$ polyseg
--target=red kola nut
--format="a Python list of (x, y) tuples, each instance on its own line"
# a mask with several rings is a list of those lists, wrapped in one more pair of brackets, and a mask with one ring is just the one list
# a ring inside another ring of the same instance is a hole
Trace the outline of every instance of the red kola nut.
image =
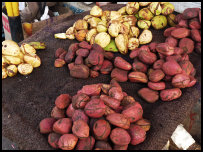
[(113, 150), (127, 150), (128, 149), (128, 145), (114, 145)]
[(171, 32), (177, 28), (175, 27), (172, 27), (168, 28), (165, 30), (163, 35), (166, 37), (167, 37), (171, 36)]
[(75, 56), (76, 52), (77, 49), (78, 51), (78, 43), (75, 43), (70, 45), (67, 53), (65, 57), (66, 64), (67, 63), (71, 63)]
[(176, 14), (175, 21), (177, 23), (179, 23), (182, 18), (183, 20), (183, 14), (182, 13), (177, 15)]
[(87, 103), (87, 101), (88, 103), (90, 99), (89, 96), (85, 95), (87, 94), (81, 93), (79, 94), (77, 94), (72, 97), (72, 104), (75, 109), (82, 108), (84, 108)]
[(200, 31), (196, 29), (192, 29), (191, 32), (191, 36), (193, 40), (197, 42), (201, 42), (201, 35)]
[(114, 68), (111, 73), (111, 78), (114, 79), (119, 82), (126, 82), (128, 79), (128, 75), (127, 77), (128, 71), (117, 68)]
[(193, 67), (190, 73), (190, 76), (194, 77), (196, 74), (196, 69)]
[(55, 53), (55, 57), (58, 58), (59, 58), (59, 57), (62, 53), (67, 52), (62, 48), (58, 48)]
[(75, 60), (75, 64), (78, 65), (84, 64), (83, 63), (83, 57), (81, 56), (77, 56)]
[(64, 109), (69, 105), (71, 100), (71, 96), (68, 94), (61, 94), (61, 95), (57, 97), (55, 101), (55, 105), (60, 109)]
[(83, 93), (89, 96), (96, 96), (100, 94), (101, 90), (101, 84), (90, 84), (92, 85), (87, 85), (83, 86), (83, 88), (76, 93), (80, 94), (78, 93)]
[(162, 59), (157, 60), (155, 63), (154, 61), (153, 68), (154, 69), (161, 69), (163, 64), (165, 61)]
[(131, 137), (131, 141), (130, 144), (132, 145), (136, 145), (141, 143), (145, 140), (146, 136), (146, 133), (144, 129), (139, 126), (135, 124), (131, 124), (131, 125), (128, 131)]
[(95, 78), (99, 76), (99, 72), (91, 70), (90, 71), (90, 77)]
[(61, 136), (58, 142), (58, 145), (60, 149), (65, 150), (73, 150), (75, 147), (78, 141), (78, 139), (75, 135), (71, 134), (65, 134)]
[(182, 19), (181, 19), (178, 24), (180, 27), (188, 28), (188, 20)]
[(166, 61), (175, 60), (177, 62), (181, 61), (182, 59), (181, 55), (171, 55), (173, 56), (168, 56), (166, 57)]
[(52, 118), (46, 118), (42, 120), (41, 121), (39, 125), (40, 131), (40, 133), (45, 134), (47, 134), (53, 131), (53, 125), (56, 121), (56, 119)]
[(188, 60), (183, 60), (179, 62), (179, 66), (180, 65), (182, 69), (182, 73), (188, 75), (190, 74), (193, 69), (194, 68), (192, 63)]
[(71, 118), (72, 118), (73, 115), (75, 110), (72, 106), (72, 102), (67, 109), (66, 111), (66, 115)]
[(53, 131), (60, 134), (66, 134), (70, 132), (71, 130), (72, 124), (72, 120), (68, 118), (63, 118), (58, 120), (54, 123), (53, 127)]
[(48, 136), (48, 142), (51, 146), (52, 147), (56, 149), (58, 148), (58, 141), (61, 136), (60, 134), (54, 133), (50, 133)]
[(78, 120), (82, 120), (86, 122), (87, 123), (89, 123), (89, 119), (87, 115), (85, 114), (84, 110), (80, 109), (76, 109), (73, 114), (72, 117), (73, 122)]
[(128, 145), (130, 143), (131, 139), (131, 138), (127, 131), (121, 128), (117, 128), (113, 129), (110, 135), (110, 138), (113, 143), (117, 145)]
[(140, 61), (144, 62), (146, 64), (153, 64), (157, 59), (156, 54), (151, 52), (150, 51), (148, 47), (149, 46), (142, 47), (144, 46), (142, 46), (139, 51), (139, 55), (138, 56)]
[(66, 64), (64, 60), (62, 59), (56, 59), (54, 65), (56, 67), (62, 67)]
[(168, 75), (172, 76), (176, 74), (178, 74), (182, 72), (182, 70), (180, 66), (176, 61), (172, 60), (170, 61), (168, 61), (163, 64), (162, 69), (166, 75)]
[(161, 91), (160, 93), (160, 97), (162, 101), (171, 101), (178, 98), (182, 95), (182, 91), (178, 88), (173, 88), (171, 89), (166, 89)]
[(178, 43), (178, 40), (174, 38), (171, 36), (170, 36), (166, 38), (165, 43), (166, 43), (170, 46), (173, 47), (177, 47)]
[(79, 47), (84, 48), (89, 50), (93, 47), (87, 43), (89, 42), (83, 41), (79, 43)]
[(93, 128), (94, 136), (95, 136), (97, 140), (103, 140), (107, 139), (110, 134), (111, 130), (111, 126), (110, 125), (106, 120), (100, 119), (101, 120), (97, 120), (94, 124)]
[(77, 142), (76, 150), (93, 150), (94, 144), (95, 144), (95, 140), (94, 137), (90, 136), (87, 138), (79, 139), (78, 144)]
[(110, 144), (108, 142), (104, 141), (96, 141), (94, 148), (96, 148), (93, 150), (112, 150), (112, 148)]
[(65, 60), (65, 57), (67, 53), (67, 51), (64, 51), (59, 57), (59, 59), (61, 59)]
[(154, 103), (159, 99), (159, 95), (158, 91), (155, 91), (151, 89), (147, 88), (143, 88), (138, 91), (138, 95), (143, 98), (146, 102), (153, 103)]
[(139, 52), (139, 48), (137, 48), (133, 50), (129, 53), (131, 54), (128, 56), (132, 59), (138, 56)]
[(124, 107), (124, 110), (123, 108), (122, 114), (127, 117), (130, 121), (130, 123), (136, 122), (138, 120), (142, 118), (143, 112), (142, 106), (137, 102), (130, 104)]
[(77, 136), (79, 138), (85, 138), (89, 137), (89, 131), (90, 129), (88, 125), (85, 121), (81, 120), (76, 120), (78, 121), (73, 122), (72, 130), (73, 134)]
[(107, 105), (106, 107), (104, 116), (105, 115), (106, 116), (110, 114), (115, 113), (115, 111), (109, 107)]
[(172, 79), (172, 84), (174, 87), (181, 88), (186, 88), (190, 82), (190, 79), (188, 75), (182, 74), (179, 74), (175, 75)]
[(165, 89), (165, 83), (163, 82), (155, 82), (157, 83), (153, 82), (148, 82), (148, 87), (153, 90), (161, 90)]
[(147, 72), (147, 65), (141, 62), (136, 58), (135, 57), (133, 64), (132, 65), (133, 71), (137, 71), (145, 73)]
[(155, 53), (156, 51), (156, 45), (159, 44), (155, 42), (151, 42), (149, 45), (149, 48), (151, 52)]
[(122, 100), (124, 96), (123, 95), (122, 89), (118, 87), (112, 87), (109, 91), (109, 96), (116, 99), (120, 101)]
[(187, 87), (191, 87), (195, 85), (197, 81), (193, 76), (189, 76), (190, 78), (190, 82)]
[(58, 119), (66, 117), (65, 116), (65, 110), (64, 109), (60, 109), (56, 106), (52, 109), (51, 113), (51, 117)]
[(127, 96), (129, 95), (125, 96), (124, 97), (122, 101), (121, 100), (121, 105), (124, 106), (131, 104), (136, 102), (134, 98), (131, 96)]
[(102, 65), (104, 59), (104, 55), (103, 52), (99, 52), (98, 50), (91, 50), (89, 55), (88, 58), (89, 63), (93, 65), (99, 65), (97, 64)]
[(147, 75), (145, 73), (141, 72), (131, 72), (130, 74), (129, 72), (128, 79), (129, 77), (130, 82), (134, 82), (147, 83), (148, 81)]
[(182, 14), (183, 14), (183, 18), (186, 19), (190, 19), (194, 18), (198, 16), (198, 11), (201, 9), (197, 8), (188, 8), (184, 10)]
[(157, 69), (153, 71), (149, 74), (149, 80), (153, 82), (158, 82), (163, 79), (165, 75), (163, 71), (161, 69)]
[(108, 106), (113, 109), (117, 109), (120, 105), (120, 101), (114, 98), (110, 97), (106, 95), (102, 95), (101, 94), (100, 99), (103, 100), (104, 104)]
[(169, 56), (174, 54), (174, 47), (171, 46), (167, 43), (159, 43), (156, 47), (157, 52), (158, 52), (166, 56)]
[(198, 18), (194, 18), (190, 20), (189, 23), (189, 27), (192, 29), (198, 29), (196, 30), (201, 29), (201, 25)]
[(79, 49), (76, 51), (76, 55), (78, 56), (87, 57), (89, 54), (89, 50), (87, 49), (81, 49), (83, 48)]
[(176, 38), (179, 39), (187, 37), (190, 35), (190, 30), (186, 28), (177, 28), (171, 32), (171, 35)]
[(176, 47), (174, 47), (174, 54), (176, 55), (180, 55), (184, 52), (182, 48)]
[(111, 88), (110, 84), (102, 84), (102, 88), (101, 86), (102, 92), (104, 92), (104, 94), (108, 94), (110, 88)]
[(126, 61), (122, 58), (120, 57), (116, 57), (114, 61), (114, 66), (127, 71), (130, 70), (131, 70), (132, 67), (131, 64)]
[(108, 60), (104, 60), (104, 61), (101, 67), (100, 72), (103, 74), (108, 74), (112, 71), (113, 67), (112, 63)]
[(113, 60), (114, 56), (114, 54), (110, 52), (104, 52), (104, 57), (109, 60)]
[(146, 132), (149, 131), (151, 124), (149, 120), (145, 119), (144, 120), (143, 118), (139, 120), (134, 124), (138, 125), (146, 131)]
[(182, 53), (186, 53), (189, 54), (193, 52), (194, 48), (194, 41), (193, 41), (189, 38), (182, 38), (179, 43), (179, 47), (182, 48), (184, 52)]
[(121, 113), (123, 109), (124, 106), (121, 106), (121, 105), (116, 109), (115, 110), (116, 113)]

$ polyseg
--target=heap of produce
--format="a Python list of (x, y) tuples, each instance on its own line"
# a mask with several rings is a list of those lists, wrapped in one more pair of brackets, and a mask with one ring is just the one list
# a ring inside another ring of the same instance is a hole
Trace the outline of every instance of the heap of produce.
[(68, 94), (62, 94), (57, 97), (55, 101), (55, 106), (52, 110), (51, 117), (43, 119), (39, 124), (40, 133), (48, 135), (48, 142), (50, 146), (56, 149), (69, 150), (127, 150), (129, 145), (136, 145), (142, 143), (146, 138), (146, 133), (150, 128), (150, 123), (147, 119), (143, 119), (143, 111), (142, 107), (139, 102), (135, 101), (135, 99), (124, 92), (118, 82), (113, 79), (109, 84), (103, 84), (103, 83), (88, 85), (83, 86), (82, 89), (78, 91), (76, 95), (72, 96)]
[[(132, 50), (137, 48), (141, 45), (150, 43), (152, 40), (152, 33), (149, 29), (151, 25), (155, 29), (161, 29), (167, 27), (167, 19), (170, 26), (174, 26), (175, 24), (173, 20), (175, 16), (173, 13), (174, 7), (171, 3), (167, 2), (128, 2), (125, 7), (123, 7), (117, 11), (110, 11), (106, 10), (104, 11), (98, 6), (94, 6), (90, 11), (90, 15), (87, 15), (82, 19), (77, 20), (72, 26), (67, 29), (66, 33), (59, 33), (55, 34), (55, 38), (64, 39), (76, 39), (81, 42), (85, 40), (91, 44), (98, 44), (107, 51), (118, 52), (118, 51), (122, 54), (127, 54), (128, 50)], [(140, 29), (144, 29), (141, 33)]]
[(30, 74), (33, 70), (33, 68), (36, 68), (40, 66), (41, 64), (41, 60), (37, 54), (36, 53), (36, 49), (45, 49), (45, 45), (44, 43), (36, 42), (32, 42), (28, 44), (26, 43), (24, 43), (19, 47), (17, 43), (11, 40), (6, 40), (2, 42), (2, 79), (4, 79), (8, 77), (8, 76), (11, 77), (15, 76), (17, 73), (18, 72), (23, 75), (26, 75)]

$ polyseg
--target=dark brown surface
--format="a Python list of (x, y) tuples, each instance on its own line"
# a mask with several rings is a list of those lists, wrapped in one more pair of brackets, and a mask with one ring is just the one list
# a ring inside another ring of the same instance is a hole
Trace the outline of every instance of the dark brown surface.
[[(65, 66), (61, 68), (54, 68), (54, 61), (55, 59), (54, 54), (56, 49), (62, 47), (67, 50), (69, 45), (77, 40), (62, 40), (53, 38), (55, 33), (65, 32), (68, 27), (72, 26), (75, 21), (82, 18), (90, 12), (86, 12), (79, 15), (74, 15), (65, 19), (60, 23), (54, 24), (41, 30), (31, 37), (25, 40), (24, 42), (37, 41), (42, 41), (47, 45), (46, 50), (40, 50), (36, 52), (40, 57), (42, 61), (42, 65), (34, 70), (31, 75), (25, 76), (18, 74), (14, 77), (2, 80), (2, 134), (6, 137), (18, 144), (20, 149), (29, 150), (50, 150), (51, 148), (48, 144), (46, 135), (39, 134), (38, 123), (43, 119), (50, 116), (51, 110), (54, 106), (54, 102), (57, 96), (63, 93), (68, 93), (73, 96), (84, 85), (98, 83), (110, 83), (110, 75), (101, 75), (97, 78), (91, 78), (84, 80), (70, 77), (68, 68)], [(130, 146), (129, 149), (142, 150), (161, 150), (179, 123), (183, 121), (190, 111), (194, 103), (201, 97), (201, 57), (193, 52), (190, 57), (194, 66), (197, 70), (196, 78), (198, 79), (197, 84), (193, 87), (182, 90), (183, 94), (179, 99), (171, 102), (165, 102), (159, 101), (153, 104), (147, 103), (137, 96), (137, 91), (142, 87), (146, 87), (147, 84), (129, 83), (130, 82), (120, 83), (124, 91), (141, 103), (144, 111), (144, 118), (149, 119), (152, 123), (151, 129), (147, 134), (147, 138), (143, 143), (136, 146)], [(162, 36), (163, 30), (156, 31), (152, 30), (153, 34), (153, 41), (164, 42), (164, 37)], [(110, 5), (103, 8), (107, 9), (116, 10), (122, 7), (124, 5)], [(127, 54), (124, 58), (132, 63)], [(120, 56), (120, 54), (115, 54)]]

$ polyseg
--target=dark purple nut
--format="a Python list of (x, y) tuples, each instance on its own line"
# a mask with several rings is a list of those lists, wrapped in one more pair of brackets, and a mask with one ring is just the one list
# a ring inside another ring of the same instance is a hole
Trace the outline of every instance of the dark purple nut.
[(153, 82), (158, 82), (163, 79), (165, 75), (163, 71), (161, 69), (157, 69), (153, 71), (149, 74), (149, 80)]
[(102, 65), (100, 71), (102, 74), (108, 74), (112, 71), (113, 67), (112, 63), (108, 60), (104, 60)]
[(122, 100), (124, 96), (121, 88), (117, 87), (111, 87), (109, 91), (109, 96), (116, 99), (120, 101)]
[(189, 60), (189, 57), (187, 53), (186, 53), (182, 54), (182, 56), (181, 61), (188, 60)]
[(166, 61), (175, 60), (177, 62), (181, 61), (182, 60), (182, 56), (180, 55), (171, 55), (173, 56), (168, 56), (166, 57)]
[(88, 67), (85, 65), (75, 65), (70, 69), (69, 67), (70, 71), (70, 76), (75, 77), (73, 78), (87, 79), (89, 76), (89, 71), (90, 71)]
[(131, 72), (130, 74), (129, 72), (128, 79), (129, 77), (130, 82), (134, 82), (147, 83), (148, 81), (147, 75), (145, 73), (141, 72)]
[(99, 45), (97, 44), (93, 44), (92, 47), (91, 51), (92, 50), (96, 50), (98, 52), (104, 53), (104, 52), (103, 48)]
[(182, 18), (183, 20), (183, 14), (182, 13), (177, 15), (176, 14), (175, 21), (177, 23), (179, 23)]
[(172, 79), (172, 83), (173, 87), (182, 88), (183, 88), (187, 87), (190, 82), (190, 79), (188, 75), (184, 74), (179, 74), (175, 75)]
[(121, 69), (126, 70), (126, 71), (131, 70), (132, 67), (130, 63), (127, 62), (127, 61), (120, 57), (116, 57), (114, 61), (114, 66)]
[(65, 57), (66, 64), (67, 63), (73, 62), (71, 61), (74, 59), (76, 52), (78, 49), (78, 43), (73, 43), (75, 44), (71, 44), (69, 47), (68, 52)]
[(129, 57), (132, 59), (133, 59), (138, 56), (139, 52), (139, 48), (135, 48), (137, 49), (132, 50), (130, 53)]
[(84, 62), (86, 66), (90, 67), (88, 68), (92, 67), (92, 64), (90, 64), (88, 58), (85, 58)]
[(90, 77), (95, 78), (99, 76), (99, 72), (98, 71), (90, 70)]
[(174, 60), (169, 60), (171, 61), (167, 61), (163, 64), (162, 69), (166, 75), (168, 75), (172, 76), (178, 74), (182, 72), (182, 69), (180, 65)]
[(187, 87), (191, 87), (195, 85), (197, 81), (193, 76), (189, 76), (190, 78), (190, 82)]
[(201, 29), (201, 25), (198, 18), (194, 18), (190, 20), (189, 23), (189, 27), (192, 29), (197, 29), (197, 30)]
[(144, 49), (141, 49), (142, 48), (141, 46), (139, 53), (138, 57), (140, 58), (138, 59), (146, 64), (153, 64), (157, 59), (156, 54)]
[(157, 60), (155, 63), (154, 61), (153, 68), (154, 69), (161, 69), (163, 64), (165, 61), (162, 59)]
[(170, 46), (173, 47), (177, 47), (178, 43), (178, 40), (171, 36), (170, 36), (166, 38), (165, 43), (166, 43)]
[(73, 122), (78, 120), (82, 120), (86, 122), (87, 123), (89, 123), (89, 119), (87, 115), (85, 114), (84, 110), (80, 109), (76, 109), (73, 114), (72, 119)]
[(114, 77), (116, 81), (121, 82), (126, 82), (128, 79), (128, 75), (127, 77), (128, 71), (123, 70), (118, 68), (114, 68), (111, 73), (111, 78), (113, 79)]
[(151, 52), (155, 53), (156, 51), (156, 47), (158, 43), (154, 42), (152, 42), (149, 44), (149, 48)]
[(79, 49), (76, 51), (76, 55), (84, 57), (87, 57), (89, 54), (89, 50), (87, 49), (81, 49), (83, 48)]
[(173, 88), (171, 89), (166, 89), (161, 91), (160, 93), (160, 97), (162, 101), (171, 101), (178, 98), (182, 95), (182, 91), (178, 88)]
[(188, 75), (190, 75), (191, 71), (192, 73), (193, 68), (194, 68), (192, 63), (188, 60), (182, 60), (184, 61), (180, 61), (179, 64), (182, 70), (182, 73)]
[(104, 57), (109, 60), (113, 60), (114, 58), (114, 54), (110, 52), (104, 52)]
[(88, 101), (89, 103), (90, 99), (89, 96), (83, 93), (79, 94), (77, 94), (72, 97), (72, 104), (73, 108), (77, 109), (82, 108), (84, 108)]
[(127, 106), (128, 105), (136, 102), (134, 98), (131, 96), (124, 96), (123, 100), (121, 102), (122, 107), (123, 106)]
[(191, 32), (191, 37), (194, 41), (199, 42), (201, 42), (201, 35), (200, 31), (196, 29), (192, 29)]
[(147, 72), (147, 65), (141, 62), (136, 58), (135, 58), (133, 63), (132, 66), (133, 71), (137, 71), (145, 73)]
[(61, 55), (60, 53), (59, 59), (61, 59), (65, 60), (65, 57), (67, 53), (67, 51), (64, 51)]
[(190, 30), (186, 28), (177, 28), (171, 32), (171, 36), (173, 36), (175, 38), (179, 39), (187, 37), (190, 35)]
[(75, 60), (75, 64), (78, 65), (84, 64), (83, 63), (83, 57), (81, 56), (77, 56)]
[(196, 43), (195, 48), (195, 52), (201, 55), (201, 43)]
[(163, 35), (166, 37), (167, 37), (171, 36), (171, 32), (177, 28), (175, 27), (172, 27), (168, 28), (165, 30)]
[(181, 19), (178, 24), (180, 27), (188, 28), (188, 20), (182, 19)]
[(176, 47), (174, 47), (174, 54), (176, 55), (180, 55), (184, 52), (182, 48)]
[(89, 63), (93, 65), (101, 65), (102, 62), (103, 64), (104, 57), (103, 52), (100, 52), (96, 50), (91, 50), (89, 55), (88, 58)]
[(167, 82), (171, 82), (172, 78), (173, 77), (169, 75), (165, 75), (164, 79), (163, 80)]
[(58, 58), (59, 58), (60, 55), (64, 52), (65, 52), (67, 51), (62, 48), (58, 48), (55, 53), (55, 57)]
[(92, 46), (87, 43), (89, 42), (83, 41), (79, 43), (79, 47), (90, 50), (92, 47)]
[(169, 56), (174, 54), (174, 47), (173, 47), (166, 43), (159, 43), (156, 47), (157, 52), (158, 52), (164, 55)]
[(165, 89), (166, 85), (165, 87), (165, 82), (148, 82), (148, 87), (153, 90), (161, 90)]
[(179, 47), (182, 48), (184, 52), (182, 53), (186, 53), (189, 54), (193, 52), (194, 48), (194, 41), (193, 41), (189, 38), (182, 38), (179, 43)]
[(110, 97), (106, 95), (102, 95), (101, 94), (100, 99), (103, 100), (104, 104), (108, 106), (113, 109), (117, 109), (120, 105), (120, 101), (114, 98)]
[(183, 14), (183, 18), (186, 19), (191, 19), (197, 17), (198, 17), (199, 11), (201, 9), (197, 8), (188, 8), (184, 10), (182, 14)]
[(147, 88), (143, 88), (138, 91), (138, 95), (142, 98), (147, 102), (152, 103), (156, 102), (159, 98), (159, 92), (157, 91), (152, 90), (152, 89)]

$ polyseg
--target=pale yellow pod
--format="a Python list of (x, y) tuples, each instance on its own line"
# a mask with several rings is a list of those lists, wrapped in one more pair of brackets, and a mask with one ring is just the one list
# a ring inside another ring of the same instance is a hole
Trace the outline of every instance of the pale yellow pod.
[(107, 22), (102, 20), (102, 21), (98, 23), (97, 28), (98, 33), (101, 32), (106, 32), (107, 30)]
[(27, 54), (32, 53), (36, 54), (36, 52), (35, 48), (30, 45), (26, 43), (23, 43), (20, 48), (23, 54), (26, 54), (29, 53)]
[(113, 37), (117, 37), (120, 31), (121, 27), (121, 23), (119, 21), (115, 20), (113, 20), (108, 28), (108, 30), (109, 34)]
[(7, 78), (8, 74), (7, 76), (7, 70), (4, 68), (2, 68), (2, 79), (3, 79)]
[(60, 39), (66, 39), (67, 37), (66, 38), (66, 33), (58, 33), (53, 35), (55, 36), (53, 37)]
[(66, 34), (66, 38), (71, 39), (75, 39), (74, 31), (74, 27), (71, 27), (67, 29)]
[(98, 6), (96, 5), (93, 7), (92, 8), (90, 11), (90, 15), (97, 17), (101, 17), (103, 13), (102, 9)]
[(83, 20), (88, 21), (88, 19), (92, 18), (94, 16), (88, 15), (86, 15), (83, 19)]
[(30, 64), (35, 68), (40, 66), (41, 64), (41, 58), (40, 60), (39, 56), (35, 55), (33, 56), (28, 55), (24, 55), (24, 60), (25, 62)]
[(123, 22), (121, 25), (120, 32), (119, 33), (123, 34), (127, 34), (128, 35), (130, 30), (130, 26), (128, 22)]
[(90, 24), (90, 28), (96, 28), (99, 22), (101, 22), (101, 19), (96, 17), (91, 17), (93, 18), (89, 18), (87, 22)]
[(31, 64), (25, 63), (21, 63), (23, 64), (19, 64), (18, 67), (18, 72), (23, 75), (27, 75), (31, 73), (33, 70), (33, 66)]
[(152, 36), (153, 38), (152, 33), (150, 30), (142, 30), (144, 31), (140, 34), (139, 39), (139, 43), (142, 44), (146, 44), (151, 42), (152, 40)]
[(137, 13), (139, 9), (139, 3), (137, 2), (128, 2), (126, 5), (126, 12), (130, 15)]
[(86, 35), (86, 40), (89, 42), (94, 34), (96, 37), (97, 31), (96, 29), (92, 29), (88, 31)]
[(121, 17), (121, 13), (117, 11), (110, 11), (110, 12), (109, 16), (110, 20), (116, 20), (120, 18)]
[(121, 54), (127, 54), (128, 50), (128, 36), (125, 34), (120, 34), (115, 38), (115, 42), (118, 49)]
[(2, 67), (6, 67), (4, 66), (8, 65), (8, 62), (2, 54)]
[(123, 7), (118, 10), (118, 11), (121, 15), (125, 15), (126, 13), (126, 7)]
[(110, 43), (111, 39), (111, 38), (109, 34), (105, 32), (100, 32), (102, 33), (98, 33), (95, 37), (95, 38), (94, 42), (97, 44), (98, 44), (103, 48), (104, 48)]
[(21, 51), (18, 57), (21, 59), (22, 64), (24, 61), (24, 55)]
[(10, 65), (6, 68), (7, 70), (7, 75), (10, 77), (12, 77), (17, 74), (18, 69), (17, 69), (16, 65)]
[(75, 23), (74, 29), (77, 30), (84, 30), (88, 29), (88, 25), (87, 21), (83, 20), (79, 19), (81, 20), (77, 20)]
[(136, 38), (130, 38), (128, 44), (128, 48), (129, 50), (133, 50), (139, 47), (139, 40)]
[(2, 54), (4, 55), (15, 56), (19, 56), (20, 52), (20, 48), (17, 43), (11, 40), (6, 40), (2, 42)]
[(110, 11), (106, 10), (104, 12), (103, 10), (103, 15), (101, 16), (101, 20), (106, 21), (108, 21), (110, 17)]
[(95, 42), (95, 38), (97, 34), (93, 34), (90, 40), (90, 44), (93, 45)]
[(130, 36), (130, 37), (134, 37), (138, 38), (138, 37), (140, 33), (140, 31), (138, 27), (132, 26), (130, 28), (130, 34), (129, 32)]
[(21, 63), (22, 63), (22, 61), (19, 57), (11, 56), (5, 56), (3, 57), (7, 60), (5, 61), (8, 61), (8, 64), (12, 64), (17, 65)]
[(143, 6), (147, 6), (152, 2), (139, 2), (139, 5), (143, 7)]

